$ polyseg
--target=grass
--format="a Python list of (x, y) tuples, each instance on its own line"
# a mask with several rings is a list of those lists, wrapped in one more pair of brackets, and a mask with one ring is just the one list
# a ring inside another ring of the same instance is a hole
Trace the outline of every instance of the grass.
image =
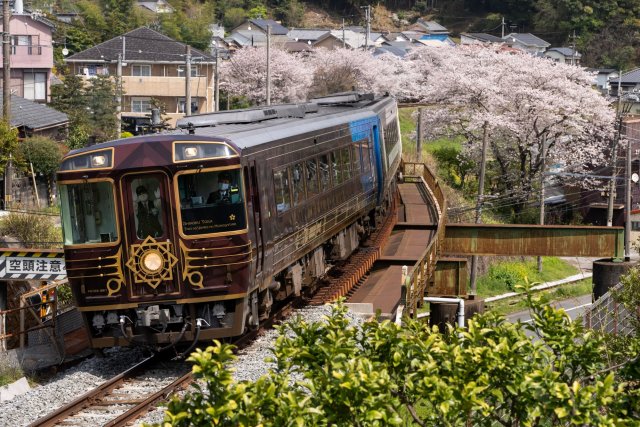
[[(562, 285), (556, 288), (546, 290), (538, 292), (535, 295), (539, 297), (543, 303), (549, 303), (555, 301), (559, 301), (575, 297), (592, 294), (592, 283), (591, 279), (584, 279), (577, 282)], [(505, 300), (496, 301), (486, 305), (486, 309), (502, 315), (506, 315), (517, 312), (522, 311), (527, 309), (526, 300), (526, 296), (523, 295)]]
[(579, 273), (575, 267), (560, 259), (555, 257), (543, 257), (543, 272), (537, 272), (537, 263), (535, 259), (523, 262), (516, 262), (512, 261), (499, 263), (491, 265), (488, 272), (484, 275), (478, 278), (477, 285), (477, 292), (480, 297), (486, 297), (498, 295), (509, 292), (513, 292), (515, 285), (522, 283), (527, 279), (529, 283), (538, 282), (547, 282), (561, 279)]
[(0, 366), (0, 386), (2, 386), (13, 383), (19, 379), (25, 375), (20, 368), (18, 368), (7, 366)]

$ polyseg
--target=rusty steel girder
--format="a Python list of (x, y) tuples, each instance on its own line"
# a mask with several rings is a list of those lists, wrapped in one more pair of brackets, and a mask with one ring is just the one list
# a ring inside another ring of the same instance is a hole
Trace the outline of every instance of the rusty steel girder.
[(545, 225), (480, 224), (454, 224), (448, 223), (446, 226), (443, 253), (447, 255), (546, 256), (612, 257), (617, 258), (623, 257), (624, 227)]

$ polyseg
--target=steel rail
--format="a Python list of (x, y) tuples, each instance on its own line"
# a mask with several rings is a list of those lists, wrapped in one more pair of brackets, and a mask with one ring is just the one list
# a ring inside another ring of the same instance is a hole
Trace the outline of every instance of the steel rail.
[(63, 420), (88, 407), (93, 406), (93, 402), (100, 400), (119, 385), (127, 379), (131, 378), (147, 368), (152, 362), (156, 360), (157, 356), (156, 354), (145, 359), (123, 372), (119, 374), (90, 391), (63, 406), (50, 414), (40, 418), (28, 426), (31, 427), (44, 427), (53, 426)]

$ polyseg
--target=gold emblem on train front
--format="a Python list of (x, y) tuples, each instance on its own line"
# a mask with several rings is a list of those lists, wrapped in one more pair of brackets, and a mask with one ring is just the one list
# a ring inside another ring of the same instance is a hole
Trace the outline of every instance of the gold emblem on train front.
[(171, 242), (157, 242), (153, 237), (149, 236), (140, 244), (131, 245), (130, 250), (131, 255), (126, 265), (133, 273), (135, 283), (144, 283), (155, 289), (164, 281), (173, 279), (173, 268), (176, 264), (178, 260), (171, 252)]

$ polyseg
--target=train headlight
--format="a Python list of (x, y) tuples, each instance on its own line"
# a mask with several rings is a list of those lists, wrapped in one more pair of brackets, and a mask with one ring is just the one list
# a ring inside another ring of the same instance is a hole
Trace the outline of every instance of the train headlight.
[(91, 159), (92, 167), (101, 167), (105, 165), (107, 161), (106, 156), (102, 155), (93, 155)]
[(184, 150), (184, 157), (187, 158), (193, 158), (197, 156), (198, 155), (198, 151), (197, 147), (185, 147)]
[(143, 268), (147, 273), (154, 274), (159, 272), (162, 268), (164, 263), (162, 255), (156, 251), (147, 251), (141, 258), (141, 263)]

